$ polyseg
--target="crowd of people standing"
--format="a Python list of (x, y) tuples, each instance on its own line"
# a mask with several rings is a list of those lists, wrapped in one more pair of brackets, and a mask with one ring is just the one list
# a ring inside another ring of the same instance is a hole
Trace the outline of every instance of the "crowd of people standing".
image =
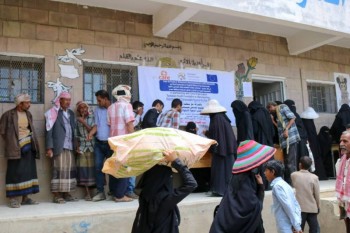
[[(231, 105), (235, 117), (237, 129), (237, 138), (232, 128), (231, 121), (226, 114), (227, 110), (217, 100), (211, 99), (199, 114), (209, 116), (210, 121), (208, 129), (202, 132), (205, 136), (219, 143), (209, 148), (212, 156), (210, 173), (208, 181), (208, 195), (223, 197), (216, 211), (210, 232), (264, 232), (261, 213), (265, 190), (272, 189), (274, 212), (277, 222), (278, 232), (302, 232), (306, 221), (310, 225), (310, 232), (320, 232), (317, 216), (319, 212), (319, 179), (327, 179), (325, 152), (321, 146), (331, 145), (331, 135), (339, 136), (341, 153), (347, 154), (350, 149), (350, 133), (343, 133), (350, 117), (350, 106), (342, 106), (331, 129), (324, 126), (317, 136), (314, 121), (318, 116), (311, 107), (300, 115), (297, 113), (294, 101), (288, 99), (283, 103), (270, 102), (265, 107), (255, 100), (246, 105), (243, 101), (235, 100)], [(152, 107), (144, 114), (144, 103), (135, 100), (131, 105), (131, 88), (126, 85), (119, 85), (111, 92), (117, 102), (112, 103), (108, 91), (102, 90), (95, 93), (98, 105), (93, 111), (87, 102), (78, 101), (75, 106), (75, 112), (70, 109), (72, 96), (66, 91), (59, 95), (54, 106), (45, 113), (46, 127), (45, 141), (46, 155), (51, 161), (52, 173), (50, 189), (53, 195), (53, 202), (59, 204), (79, 200), (72, 193), (78, 185), (84, 188), (86, 201), (101, 201), (107, 199), (105, 186), (107, 182), (109, 188), (107, 194), (116, 202), (128, 202), (139, 198), (139, 206), (134, 223), (132, 232), (178, 232), (178, 224), (180, 216), (177, 204), (200, 185), (199, 177), (194, 176), (173, 151), (164, 151), (164, 157), (181, 175), (184, 184), (178, 188), (172, 189), (171, 168), (157, 165), (145, 173), (138, 184), (142, 191), (139, 196), (135, 194), (136, 177), (118, 178), (108, 175), (108, 183), (102, 170), (104, 161), (114, 154), (108, 144), (108, 137), (130, 134), (135, 131), (152, 127), (167, 127), (179, 129), (183, 102), (177, 98), (172, 100), (171, 109), (163, 112), (164, 104), (159, 98), (152, 103)], [(0, 133), (5, 141), (5, 153), (8, 160), (6, 176), (6, 195), (9, 199), (9, 207), (18, 208), (22, 205), (39, 204), (28, 196), (40, 192), (35, 160), (40, 156), (39, 146), (30, 111), (30, 95), (21, 93), (15, 99), (16, 107), (2, 114), (0, 122)], [(348, 193), (347, 186), (337, 180), (337, 191), (341, 206), (350, 217), (350, 206), (347, 201)], [(275, 160), (273, 156), (276, 151), (273, 144), (278, 144), (283, 151), (283, 163)], [(345, 180), (349, 177), (345, 168), (347, 161), (342, 157), (338, 172)], [(196, 122), (189, 122), (186, 127), (186, 131), (197, 134)], [(345, 215), (346, 226), (350, 230), (349, 216)], [(313, 174), (309, 171), (314, 166)], [(292, 190), (295, 186), (296, 196)]]

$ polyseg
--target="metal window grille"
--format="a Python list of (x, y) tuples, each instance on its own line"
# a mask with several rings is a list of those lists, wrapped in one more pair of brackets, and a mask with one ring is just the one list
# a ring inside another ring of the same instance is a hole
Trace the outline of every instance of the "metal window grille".
[(95, 97), (95, 93), (99, 90), (106, 90), (109, 94), (112, 99), (112, 91), (117, 85), (121, 84), (125, 84), (131, 86), (132, 99), (138, 100), (139, 96), (138, 89), (137, 70), (137, 66), (131, 66), (114, 64), (100, 63), (88, 62), (84, 62), (83, 66), (84, 78), (84, 100), (88, 103), (93, 105), (97, 105), (97, 101)]
[(332, 113), (336, 113), (337, 110), (335, 86), (330, 84), (310, 83), (308, 83), (307, 86), (309, 102), (309, 106), (313, 107), (316, 112)]
[(31, 103), (43, 103), (44, 97), (44, 58), (23, 57), (0, 55), (0, 102), (13, 102), (16, 95), (23, 93), (28, 93), (31, 97)]
[(266, 94), (259, 96), (254, 97), (264, 106), (265, 106), (269, 103), (267, 102), (282, 101), (283, 101), (283, 97), (280, 90), (276, 90), (278, 91), (273, 91)]

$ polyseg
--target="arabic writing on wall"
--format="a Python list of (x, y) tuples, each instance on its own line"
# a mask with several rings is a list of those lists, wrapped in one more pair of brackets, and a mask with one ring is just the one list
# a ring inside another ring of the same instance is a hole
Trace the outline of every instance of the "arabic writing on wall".
[(185, 65), (189, 65), (197, 67), (198, 66), (202, 67), (203, 68), (209, 68), (211, 67), (211, 63), (207, 62), (204, 62), (203, 59), (197, 60), (186, 58), (184, 58), (179, 61), (179, 62)]
[(144, 43), (144, 47), (146, 48), (147, 47), (154, 48), (171, 49), (171, 50), (175, 49), (182, 50), (182, 47), (180, 46), (174, 46), (169, 44), (163, 43), (158, 43), (150, 42), (146, 42), (148, 43)]
[[(141, 61), (147, 63), (149, 63), (157, 61), (159, 59), (155, 56), (142, 56), (138, 54), (134, 55), (131, 53), (124, 53), (119, 55), (119, 59), (127, 60), (132, 61)], [(210, 68), (212, 64), (209, 62), (205, 62), (202, 58), (198, 60), (197, 59), (185, 58), (184, 58), (177, 61), (177, 64), (181, 64), (185, 66), (197, 67), (199, 66), (202, 68)], [(155, 66), (158, 64), (154, 64)]]
[(135, 54), (135, 56), (130, 53), (124, 53), (120, 55), (119, 58), (122, 59), (134, 61), (139, 61), (152, 62), (156, 60), (155, 57), (147, 56), (141, 56), (137, 54), (136, 56)]

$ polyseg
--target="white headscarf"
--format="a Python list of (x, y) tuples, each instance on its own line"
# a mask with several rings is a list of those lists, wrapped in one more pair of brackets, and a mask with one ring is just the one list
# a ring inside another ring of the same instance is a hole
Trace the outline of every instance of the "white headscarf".
[(25, 93), (20, 93), (22, 94), (18, 94), (15, 98), (14, 102), (16, 105), (16, 106), (20, 104), (22, 102), (27, 102), (31, 101), (31, 99), (30, 95), (29, 95)]
[(118, 101), (123, 100), (127, 102), (130, 102), (131, 100), (131, 91), (130, 93), (131, 88), (130, 86), (121, 84), (122, 85), (119, 85), (113, 89), (112, 94), (117, 100)]

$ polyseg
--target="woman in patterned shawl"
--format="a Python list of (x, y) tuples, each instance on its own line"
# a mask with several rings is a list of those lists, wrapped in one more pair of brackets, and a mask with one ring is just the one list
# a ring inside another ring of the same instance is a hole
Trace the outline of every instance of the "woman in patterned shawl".
[(86, 102), (80, 101), (76, 104), (77, 118), (76, 131), (75, 135), (78, 143), (77, 152), (77, 159), (76, 163), (77, 169), (77, 184), (80, 186), (84, 186), (86, 190), (85, 200), (91, 201), (90, 189), (95, 186), (95, 170), (94, 161), (93, 144), (93, 140), (87, 140), (87, 136), (94, 125), (94, 116), (89, 110), (89, 106)]

